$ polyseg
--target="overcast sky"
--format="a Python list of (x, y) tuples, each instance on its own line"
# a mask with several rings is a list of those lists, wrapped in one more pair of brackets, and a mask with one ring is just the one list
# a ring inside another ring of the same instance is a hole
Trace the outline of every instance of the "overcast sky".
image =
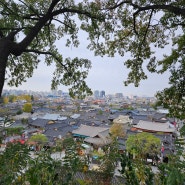
[[(118, 56), (112, 58), (106, 57), (95, 57), (93, 52), (86, 49), (87, 39), (81, 34), (81, 45), (77, 48), (71, 47), (67, 49), (64, 45), (64, 40), (57, 41), (57, 45), (60, 51), (64, 58), (67, 57), (73, 57), (86, 58), (92, 61), (92, 67), (90, 70), (88, 77), (86, 81), (89, 86), (92, 90), (100, 90), (98, 91), (104, 90), (106, 94), (124, 93), (122, 95), (135, 95), (144, 96), (142, 95), (150, 96), (154, 96), (156, 92), (161, 90), (168, 86), (168, 82), (169, 74), (165, 74), (161, 75), (157, 74), (152, 74), (147, 72), (148, 76), (147, 80), (141, 82), (139, 87), (134, 87), (134, 85), (130, 85), (126, 87), (124, 86), (123, 81), (126, 80), (129, 70), (125, 67), (123, 63), (129, 57), (127, 56), (122, 57)], [(54, 66), (46, 66), (43, 62), (40, 63), (38, 69), (34, 73), (32, 78), (28, 79), (26, 83), (24, 83), (20, 86), (18, 88), (12, 87), (11, 88), (5, 83), (4, 89), (19, 89), (23, 90), (44, 91), (51, 91), (51, 84), (52, 74), (54, 71)], [(156, 52), (158, 53), (156, 54), (162, 56), (164, 52), (166, 54), (170, 50), (164, 50)], [(58, 89), (66, 92), (68, 91), (68, 88), (64, 86), (59, 86)]]
[[(85, 49), (83, 50), (74, 48), (66, 49), (64, 48), (63, 52), (65, 57), (69, 57), (75, 56), (87, 58), (92, 61), (92, 67), (90, 70), (88, 77), (86, 81), (89, 86), (92, 90), (104, 90), (108, 94), (123, 93), (123, 95), (137, 95), (141, 96), (143, 95), (150, 96), (154, 96), (156, 92), (163, 89), (168, 86), (168, 74), (163, 74), (163, 75), (147, 73), (148, 75), (148, 79), (141, 82), (139, 87), (135, 87), (132, 84), (126, 87), (124, 86), (123, 81), (126, 80), (129, 70), (125, 67), (123, 63), (124, 59), (123, 57), (116, 57), (112, 58), (104, 57), (95, 57), (92, 52)], [(40, 63), (38, 69), (34, 73), (32, 78), (28, 79), (26, 83), (23, 84), (17, 88), (13, 87), (11, 89), (19, 89), (23, 90), (44, 91), (50, 91), (51, 85), (52, 74), (54, 71), (54, 66), (47, 66), (43, 63)], [(58, 89), (64, 91), (64, 92), (68, 91), (68, 88), (64, 86), (59, 86)], [(4, 89), (10, 89), (6, 84), (5, 85)]]

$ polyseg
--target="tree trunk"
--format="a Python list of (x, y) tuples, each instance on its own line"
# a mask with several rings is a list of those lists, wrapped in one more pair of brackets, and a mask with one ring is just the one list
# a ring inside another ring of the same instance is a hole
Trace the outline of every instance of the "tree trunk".
[(8, 41), (7, 40), (3, 38), (4, 39), (0, 39), (0, 97), (2, 96), (3, 86), (4, 88), (5, 75), (7, 63), (8, 57), (10, 53)]

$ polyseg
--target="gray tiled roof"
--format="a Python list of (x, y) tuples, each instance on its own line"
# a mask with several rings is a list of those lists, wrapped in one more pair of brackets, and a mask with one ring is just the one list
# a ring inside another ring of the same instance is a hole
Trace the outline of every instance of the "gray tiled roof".
[(111, 139), (105, 138), (106, 139), (100, 138), (95, 138), (89, 137), (84, 139), (85, 142), (93, 144), (99, 146), (104, 146), (111, 143)]
[(81, 126), (77, 129), (72, 131), (73, 134), (83, 135), (84, 136), (91, 137), (95, 137), (99, 133), (106, 130), (109, 130), (109, 128), (99, 127), (89, 126), (81, 124)]
[(45, 128), (46, 125), (48, 121), (49, 120), (41, 119), (37, 118), (39, 119), (34, 120), (30, 123), (28, 123), (32, 126), (41, 127), (41, 128)]
[(152, 131), (159, 132), (175, 132), (175, 128), (170, 127), (169, 123), (166, 123), (152, 122), (140, 120), (138, 124), (133, 126), (136, 127), (134, 128), (140, 129)]
[(76, 119), (80, 117), (80, 114), (72, 114), (74, 115), (70, 116), (72, 119)]
[(58, 117), (60, 117), (60, 114), (50, 114), (49, 113), (45, 114), (42, 118), (42, 119), (51, 120), (58, 120)]

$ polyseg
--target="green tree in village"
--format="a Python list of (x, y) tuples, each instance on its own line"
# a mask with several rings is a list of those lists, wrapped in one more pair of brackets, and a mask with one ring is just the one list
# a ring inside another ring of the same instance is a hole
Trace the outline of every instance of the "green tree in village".
[(41, 152), (38, 157), (29, 161), (29, 167), (27, 171), (25, 172), (24, 177), (25, 178), (20, 178), (19, 182), (21, 185), (21, 180), (23, 185), (26, 181), (30, 183), (30, 185), (37, 185), (41, 184), (54, 185), (62, 184), (62, 180), (63, 176), (62, 173), (64, 173), (64, 169), (61, 166), (61, 162), (60, 160), (56, 160), (52, 158), (49, 152)]
[(5, 96), (3, 98), (3, 103), (6, 104), (10, 102), (15, 102), (17, 100), (24, 100), (28, 103), (30, 103), (32, 100), (32, 96), (28, 95), (24, 94), (26, 95), (14, 96), (15, 95)]
[(18, 100), (24, 100), (28, 103), (30, 103), (32, 100), (30, 95), (24, 94), (17, 97)]
[(3, 98), (3, 102), (4, 104), (8, 104), (9, 100), (10, 99), (6, 96), (4, 97)]
[(124, 125), (120, 123), (113, 123), (113, 124), (110, 129), (110, 133), (112, 137), (122, 137), (122, 138), (126, 136)]
[(0, 115), (1, 117), (6, 116), (9, 114), (9, 108), (0, 107)]
[(154, 174), (152, 171), (150, 166), (146, 165), (146, 159), (148, 154), (153, 157), (154, 157), (160, 152), (160, 148), (161, 144), (160, 139), (159, 139), (152, 134), (143, 132), (135, 135), (132, 135), (128, 136), (128, 138), (126, 142), (126, 149), (128, 153), (133, 155), (133, 159), (128, 158), (130, 157), (125, 152), (121, 157), (121, 164), (122, 168), (121, 172), (126, 179), (126, 184), (131, 184), (136, 185), (143, 184), (154, 184)]
[(28, 118), (22, 118), (21, 121), (22, 124), (28, 124)]
[(43, 144), (47, 143), (48, 139), (44, 134), (34, 134), (36, 135), (32, 135), (29, 140), (29, 141), (33, 141), (38, 143)]
[(34, 185), (44, 184), (51, 185), (56, 185), (61, 184), (63, 176), (65, 169), (61, 167), (61, 161), (56, 160), (52, 159), (50, 153), (48, 152), (42, 152), (35, 158), (31, 158), (28, 148), (26, 145), (14, 144), (10, 144), (6, 149), (0, 156), (0, 184), (7, 185), (23, 185), (27, 184)]
[(10, 95), (9, 98), (9, 102), (13, 103), (14, 102), (17, 100), (17, 96), (13, 95)]
[(23, 113), (22, 109), (18, 109), (16, 113), (18, 115), (22, 114)]
[(81, 149), (81, 143), (78, 143), (73, 140), (73, 138), (67, 138), (67, 140), (65, 142), (65, 155), (63, 163), (66, 170), (65, 178), (64, 180), (64, 184), (68, 184), (71, 185), (76, 184), (75, 174), (79, 171), (83, 171), (86, 166), (88, 166), (88, 162), (85, 156), (84, 157), (80, 157), (78, 154), (79, 149)]
[(21, 184), (16, 182), (19, 178), (17, 177), (21, 177), (24, 176), (24, 171), (26, 168), (28, 164), (30, 157), (28, 148), (24, 145), (18, 144), (9, 144), (5, 151), (0, 155), (0, 184), (12, 185)]
[(15, 134), (16, 135), (21, 135), (24, 129), (23, 127), (17, 127), (13, 128), (9, 127), (10, 128), (5, 128), (6, 134), (7, 136), (11, 136)]
[[(182, 101), (184, 96), (184, 89), (183, 78), (180, 77), (180, 69), (184, 70), (182, 66), (184, 62), (184, 35), (185, 9), (184, 0), (175, 1), (171, 0), (156, 1), (152, 0), (140, 0), (126, 1), (120, 0), (116, 1), (110, 0), (106, 1), (102, 0), (89, 1), (73, 1), (53, 0), (49, 2), (32, 0), (17, 1), (13, 0), (2, 0), (0, 4), (0, 13), (1, 17), (0, 24), (0, 63), (1, 67), (0, 76), (0, 95), (6, 79), (8, 84), (17, 86), (33, 75), (34, 70), (40, 62), (40, 55), (44, 55), (45, 63), (48, 65), (55, 64), (56, 68), (52, 82), (52, 88), (56, 88), (58, 84), (71, 85), (70, 91), (70, 95), (83, 95), (92, 93), (85, 81), (89, 69), (91, 66), (90, 60), (77, 58), (72, 59), (68, 58), (64, 59), (55, 44), (55, 40), (65, 40), (66, 46), (71, 46), (78, 47), (80, 43), (78, 37), (82, 30), (87, 32), (89, 42), (88, 49), (95, 51), (95, 55), (114, 57), (116, 53), (124, 57), (125, 53), (130, 54), (130, 58), (123, 63), (131, 70), (125, 85), (133, 83), (138, 87), (140, 80), (148, 78), (143, 69), (145, 64), (148, 71), (161, 74), (168, 70), (171, 72), (171, 79), (176, 74), (176, 78), (181, 86), (176, 93), (170, 88), (160, 93), (163, 97), (169, 94), (177, 93), (172, 98), (176, 99), (175, 106), (181, 109), (184, 104)], [(162, 53), (166, 54), (166, 46), (170, 46), (171, 54), (162, 56), (156, 56), (160, 52), (155, 53), (156, 49), (161, 49)], [(169, 109), (173, 106), (175, 101), (171, 101), (172, 103)], [(178, 87), (171, 84), (171, 87)]]
[(123, 153), (120, 158), (121, 166), (122, 167), (120, 171), (120, 172), (123, 176), (125, 179), (125, 185), (131, 185), (129, 184), (136, 185), (141, 185), (148, 184), (153, 185), (155, 181), (154, 180), (154, 174), (151, 169), (151, 167), (144, 164), (142, 160), (138, 159), (137, 160), (133, 160), (125, 153)]
[(44, 145), (47, 145), (48, 139), (44, 134), (35, 134), (37, 135), (32, 135), (29, 139), (28, 141), (31, 142), (35, 142), (35, 145), (38, 146), (38, 150), (40, 151)]
[(34, 101), (34, 97), (35, 96), (31, 95), (31, 101)]
[(172, 185), (180, 185), (184, 184), (185, 180), (185, 172), (184, 174), (185, 168), (185, 153), (184, 149), (185, 145), (184, 139), (185, 133), (185, 126), (183, 126), (180, 130), (181, 137), (176, 139), (175, 144), (175, 152), (169, 155), (168, 154), (169, 161), (168, 159), (168, 163), (162, 163), (158, 166), (159, 172), (157, 175), (156, 182), (157, 180), (157, 184)]
[(32, 104), (30, 103), (26, 103), (22, 106), (24, 107), (22, 108), (24, 112), (30, 113), (32, 110)]
[(100, 181), (104, 182), (101, 184), (105, 184), (107, 185), (111, 184), (113, 176), (114, 176), (115, 169), (117, 165), (117, 163), (120, 157), (118, 147), (118, 143), (115, 137), (112, 138), (112, 142), (111, 144), (104, 147), (105, 155), (102, 156), (101, 159), (102, 162), (100, 166), (101, 176)]
[(136, 157), (139, 155), (139, 158), (144, 159), (148, 158), (147, 157), (147, 154), (150, 154), (151, 156), (155, 156), (160, 153), (161, 143), (160, 139), (153, 135), (153, 134), (145, 132), (144, 132), (133, 135), (129, 135), (127, 140), (126, 143), (126, 149), (128, 152)]
[[(128, 157), (128, 155), (124, 154), (121, 157), (121, 164), (122, 168), (121, 172), (126, 179), (127, 184), (133, 184), (137, 185), (142, 184), (150, 184), (177, 185), (175, 184), (180, 185), (184, 183), (185, 177), (184, 172), (185, 168), (184, 155), (184, 143), (182, 139), (176, 139), (176, 152), (172, 154), (168, 155), (169, 160), (168, 163), (159, 163), (158, 168), (159, 172), (155, 174), (151, 170), (150, 166), (149, 166), (145, 164), (145, 159), (144, 161), (141, 159), (145, 158), (147, 152), (148, 153), (152, 155), (156, 155), (157, 153), (157, 149), (159, 152), (159, 147), (155, 147), (157, 146), (159, 141), (157, 141), (155, 137), (148, 136), (144, 133), (139, 133), (140, 136), (133, 137), (135, 136), (129, 136), (129, 137), (126, 143), (127, 143), (127, 150), (131, 152), (133, 155), (133, 153), (137, 154), (136, 158), (133, 160)], [(145, 144), (143, 146), (143, 140)], [(143, 134), (143, 136), (140, 135)]]

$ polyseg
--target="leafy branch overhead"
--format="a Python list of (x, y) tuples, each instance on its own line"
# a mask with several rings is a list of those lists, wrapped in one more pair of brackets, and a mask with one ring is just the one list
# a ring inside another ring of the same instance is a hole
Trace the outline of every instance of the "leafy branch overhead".
[[(56, 68), (52, 82), (52, 88), (56, 88), (59, 83), (66, 85), (72, 85), (70, 89), (70, 94), (73, 96), (77, 94), (83, 96), (92, 92), (87, 86), (85, 80), (88, 71), (91, 66), (90, 61), (86, 59), (81, 59), (77, 58), (73, 59), (68, 58), (64, 60), (55, 44), (55, 40), (66, 39), (66, 46), (71, 46), (78, 47), (79, 43), (78, 36), (78, 32), (81, 26), (76, 24), (77, 16), (78, 14), (80, 21), (94, 21), (95, 18), (98, 22), (103, 20), (102, 12), (93, 11), (89, 3), (84, 4), (80, 3), (76, 4), (72, 1), (68, 2), (58, 0), (54, 0), (49, 3), (45, 1), (28, 1), (30, 0), (8, 1), (4, 0), (0, 2), (0, 13), (2, 18), (0, 20), (0, 51), (2, 57), (0, 62), (1, 66), (0, 76), (1, 82), (0, 81), (1, 94), (5, 79), (11, 86), (17, 86), (33, 75), (34, 69), (36, 69), (40, 61), (40, 55), (45, 56), (45, 63), (48, 65), (55, 64)], [(5, 77), (5, 69), (6, 71), (6, 80)], [(66, 37), (67, 34), (70, 37)]]
[[(93, 50), (96, 55), (113, 57), (118, 54), (123, 57), (124, 65), (130, 69), (127, 80), (123, 83), (126, 85), (133, 83), (138, 87), (140, 80), (147, 79), (145, 67), (148, 71), (161, 74), (167, 71), (171, 72), (170, 79), (174, 77), (174, 70), (178, 73), (178, 67), (183, 69), (185, 46), (184, 34), (185, 18), (185, 5), (184, 0), (172, 1), (174, 0), (114, 0), (74, 1), (54, 0), (50, 1), (22, 0), (1, 0), (0, 5), (0, 13), (1, 17), (0, 22), (0, 93), (2, 93), (5, 79), (11, 85), (17, 86), (32, 76), (41, 59), (40, 55), (44, 56), (46, 65), (55, 64), (56, 70), (53, 75), (52, 88), (56, 88), (60, 84), (66, 85), (70, 86), (70, 92), (71, 96), (79, 96), (84, 97), (92, 92), (85, 82), (91, 63), (88, 59), (82, 59), (76, 58), (72, 59), (68, 58), (64, 59), (56, 45), (56, 41), (59, 41), (67, 47), (78, 47), (80, 43), (79, 34), (86, 32), (89, 43), (87, 47), (89, 50)], [(184, 97), (184, 85), (178, 92)], [(163, 91), (160, 96), (166, 95), (167, 91)], [(130, 58), (126, 60), (125, 54)], [(177, 88), (170, 83), (171, 87)], [(181, 103), (182, 97), (177, 104)]]

